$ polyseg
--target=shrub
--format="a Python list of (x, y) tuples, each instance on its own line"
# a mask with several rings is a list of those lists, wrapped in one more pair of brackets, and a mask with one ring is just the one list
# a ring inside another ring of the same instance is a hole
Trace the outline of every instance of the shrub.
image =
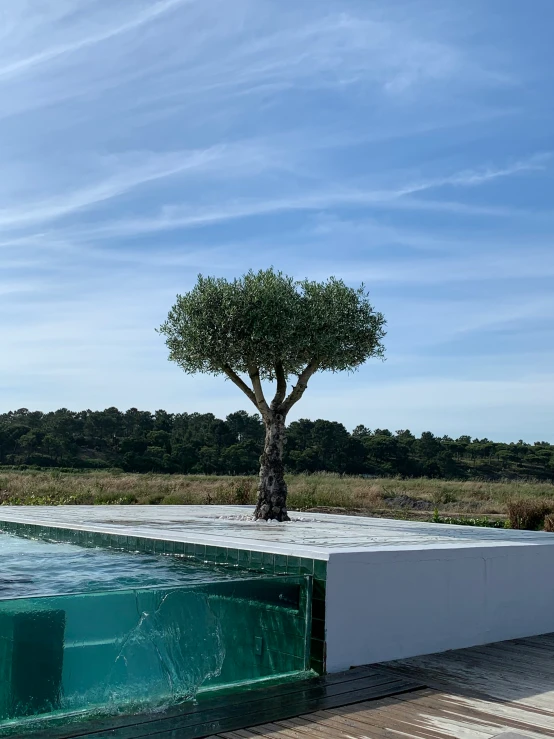
[(234, 483), (233, 487), (234, 503), (237, 505), (247, 505), (255, 502), (256, 496), (256, 486), (255, 482), (246, 478), (241, 478)]
[(254, 480), (247, 478), (240, 478), (218, 485), (215, 489), (215, 495), (213, 496), (208, 492), (205, 503), (209, 504), (227, 505), (245, 505), (254, 504), (256, 499), (256, 484)]
[(136, 494), (130, 493), (104, 492), (102, 491), (95, 496), (94, 501), (96, 504), (113, 505), (129, 505), (136, 504), (138, 501)]
[(510, 528), (522, 530), (531, 530), (535, 531), (543, 528), (546, 516), (554, 511), (553, 503), (543, 500), (523, 499), (513, 500), (508, 502), (507, 506)]
[(176, 492), (168, 495), (163, 499), (163, 505), (190, 505), (196, 502), (190, 494), (186, 492)]
[(544, 526), (544, 531), (554, 533), (554, 514), (550, 514), (545, 517)]
[(437, 523), (481, 527), (500, 528), (506, 528), (507, 521), (500, 520), (492, 520), (487, 517), (469, 517), (465, 516), (457, 517), (443, 517), (438, 515), (438, 511), (435, 511), (435, 515), (431, 520), (433, 523)]
[(431, 497), (431, 501), (435, 507), (445, 504), (455, 503), (457, 499), (455, 494), (447, 490), (444, 490), (439, 488), (439, 489), (432, 492)]
[(79, 467), (86, 469), (95, 470), (106, 470), (110, 468), (110, 463), (106, 461), (98, 459), (89, 459), (85, 460), (79, 460)]
[(310, 477), (305, 480), (302, 486), (295, 490), (293, 494), (289, 496), (289, 507), (300, 510), (304, 510), (314, 508), (321, 504), (319, 493), (320, 489), (319, 480), (315, 477)]

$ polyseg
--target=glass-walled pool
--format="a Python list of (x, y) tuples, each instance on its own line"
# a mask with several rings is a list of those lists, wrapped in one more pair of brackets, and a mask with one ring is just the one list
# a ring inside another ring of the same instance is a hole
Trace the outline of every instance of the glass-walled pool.
[(0, 575), (0, 734), (21, 736), (62, 717), (81, 722), (92, 716), (132, 713), (179, 704), (206, 692), (248, 685), (264, 680), (297, 676), (308, 672), (311, 599), (311, 579), (303, 576), (268, 576), (204, 567), (167, 556), (151, 556), (84, 548), (67, 544), (50, 544), (0, 534), (0, 556), (3, 566)]

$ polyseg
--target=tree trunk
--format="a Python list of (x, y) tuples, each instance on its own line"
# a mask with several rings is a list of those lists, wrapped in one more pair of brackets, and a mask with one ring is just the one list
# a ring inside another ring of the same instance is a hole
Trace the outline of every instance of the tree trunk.
[(283, 414), (273, 412), (266, 422), (266, 433), (264, 447), (260, 460), (260, 468), (258, 492), (258, 500), (255, 512), (255, 519), (268, 520), (273, 519), (281, 522), (290, 520), (288, 516), (286, 507), (287, 487), (284, 478), (283, 451), (285, 440), (285, 418)]

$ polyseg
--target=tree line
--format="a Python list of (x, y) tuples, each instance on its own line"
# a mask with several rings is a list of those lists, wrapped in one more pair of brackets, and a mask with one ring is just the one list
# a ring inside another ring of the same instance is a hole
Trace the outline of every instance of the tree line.
[[(153, 413), (132, 408), (124, 412), (112, 407), (102, 411), (73, 411), (62, 409), (46, 413), (21, 409), (0, 414), (0, 466), (58, 467), (81, 469), (102, 469), (117, 468), (130, 472), (248, 475), (257, 473), (264, 440), (264, 425), (259, 416), (242, 411), (230, 414), (223, 420), (210, 413), (170, 413), (160, 410)], [(408, 430), (370, 429), (360, 424), (350, 433), (340, 422), (302, 419), (289, 424), (284, 457), (286, 471), (297, 473), (332, 472), (337, 474), (443, 478), (447, 479), (484, 478), (492, 479), (532, 477), (547, 480), (554, 480), (554, 445), (544, 441), (532, 443), (501, 443), (464, 436), (455, 439), (426, 432), (417, 437)]]

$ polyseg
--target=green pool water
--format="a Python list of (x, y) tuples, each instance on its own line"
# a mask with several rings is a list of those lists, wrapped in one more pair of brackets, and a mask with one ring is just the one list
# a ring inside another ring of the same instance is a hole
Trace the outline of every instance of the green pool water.
[(311, 598), (311, 583), (308, 577), (264, 576), (238, 571), (204, 567), (169, 556), (146, 556), (0, 536), (0, 735), (26, 736), (59, 720), (85, 722), (92, 717), (127, 714), (154, 710), (188, 701), (206, 692), (249, 686), (264, 680), (285, 679), (308, 672)]
[(54, 595), (85, 592), (93, 592), (138, 587), (179, 585), (226, 579), (236, 579), (242, 576), (252, 577), (252, 573), (221, 568), (208, 569), (184, 558), (113, 551), (99, 548), (89, 548), (63, 543), (54, 543), (0, 533), (0, 599), (41, 595)]

